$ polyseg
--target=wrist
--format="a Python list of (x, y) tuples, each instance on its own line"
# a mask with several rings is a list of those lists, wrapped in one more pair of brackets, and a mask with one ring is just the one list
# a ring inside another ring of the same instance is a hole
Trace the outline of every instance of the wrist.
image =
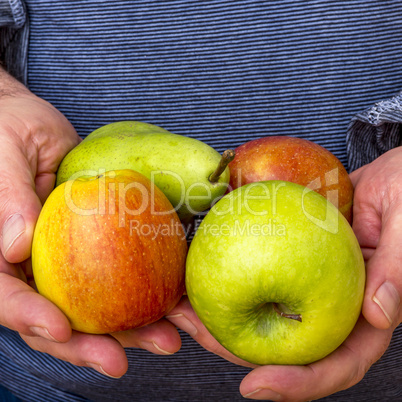
[(22, 83), (13, 77), (0, 65), (0, 99), (3, 97), (8, 96), (23, 95), (32, 94)]

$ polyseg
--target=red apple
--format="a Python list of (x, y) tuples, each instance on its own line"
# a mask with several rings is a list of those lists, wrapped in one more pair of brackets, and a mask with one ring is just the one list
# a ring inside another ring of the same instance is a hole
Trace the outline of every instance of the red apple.
[(161, 318), (175, 306), (184, 292), (184, 279), (187, 245), (183, 229), (176, 213), (164, 194), (143, 175), (131, 170), (110, 171), (98, 176), (67, 181), (54, 189), (43, 207), (35, 229), (32, 252), (32, 259), (34, 278), (39, 292), (59, 307), (69, 319), (73, 329), (89, 333), (110, 333), (147, 325)]
[(336, 156), (322, 146), (308, 140), (287, 136), (269, 136), (247, 142), (236, 149), (236, 155), (233, 161), (229, 164), (230, 172), (230, 178), (229, 189), (232, 190), (251, 182), (271, 180), (282, 180), (296, 183), (312, 189), (325, 197), (335, 205), (350, 223), (352, 219), (353, 186), (345, 168)]

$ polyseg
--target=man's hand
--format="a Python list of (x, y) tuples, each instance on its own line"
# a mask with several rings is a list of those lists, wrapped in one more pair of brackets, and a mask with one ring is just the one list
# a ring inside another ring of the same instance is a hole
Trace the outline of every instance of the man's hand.
[[(257, 367), (244, 378), (240, 386), (240, 393), (247, 398), (280, 401), (307, 401), (321, 398), (352, 386), (360, 381), (368, 370), (384, 353), (388, 347), (394, 330), (402, 320), (401, 300), (402, 296), (402, 248), (400, 244), (402, 237), (402, 147), (388, 152), (370, 164), (350, 175), (355, 188), (353, 227), (364, 254), (367, 270), (367, 281), (362, 315), (352, 333), (338, 349), (324, 359), (306, 366), (265, 366)], [(207, 349), (237, 364), (252, 366), (232, 355), (216, 342), (197, 318), (187, 299), (183, 299), (179, 305), (170, 313), (169, 319), (179, 327), (187, 332), (197, 341)]]
[(402, 321), (401, 301), (402, 297), (402, 250), (401, 246), (402, 232), (402, 147), (398, 147), (386, 153), (370, 164), (363, 167), (351, 174), (351, 178), (355, 188), (353, 228), (361, 246), (366, 262), (367, 280), (363, 310), (363, 314), (370, 324), (380, 329), (387, 329), (398, 324)]
[(0, 69), (0, 249), (0, 324), (18, 332), (28, 345), (34, 349), (44, 352), (77, 365), (92, 367), (104, 374), (114, 377), (121, 377), (127, 371), (127, 359), (123, 347), (138, 347), (160, 354), (170, 354), (178, 350), (181, 345), (180, 337), (173, 325), (165, 320), (140, 329), (102, 336), (98, 335), (90, 335), (72, 331), (68, 320), (58, 308), (35, 291), (29, 259), (34, 228), (43, 203), (54, 187), (57, 168), (65, 154), (81, 141), (73, 127), (63, 115), (47, 102), (37, 97)]

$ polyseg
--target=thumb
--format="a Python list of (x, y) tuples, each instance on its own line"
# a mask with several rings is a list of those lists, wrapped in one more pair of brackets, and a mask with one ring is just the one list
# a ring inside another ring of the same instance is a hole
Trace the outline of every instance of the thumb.
[(31, 246), (34, 228), (41, 208), (41, 203), (35, 192), (35, 186), (34, 182), (35, 172), (22, 151), (16, 144), (9, 140), (3, 144), (0, 153), (0, 249), (5, 259), (9, 262), (13, 263), (20, 262), (26, 259), (30, 256)]
[(402, 236), (402, 202), (391, 204), (387, 210), (381, 217), (381, 228), (379, 232), (378, 242), (373, 253), (369, 257), (366, 265), (367, 275), (367, 279), (365, 295), (363, 306), (363, 314), (368, 322), (378, 329), (386, 329), (390, 327), (396, 327), (401, 321), (402, 269), (402, 249), (400, 243)]

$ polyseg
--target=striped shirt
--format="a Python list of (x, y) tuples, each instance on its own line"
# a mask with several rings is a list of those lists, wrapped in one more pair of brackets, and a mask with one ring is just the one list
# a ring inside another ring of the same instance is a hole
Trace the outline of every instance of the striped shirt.
[[(200, 139), (220, 151), (266, 135), (290, 135), (310, 139), (332, 151), (350, 171), (369, 162), (400, 143), (400, 123), (402, 119), (402, 5), (399, 1), (327, 1), (285, 0), (281, 1), (117, 0), (0, 0), (0, 50), (5, 67), (36, 94), (50, 102), (64, 113), (83, 138), (99, 126), (118, 120), (138, 120), (159, 125), (175, 133)], [(155, 401), (214, 400), (241, 400), (237, 387), (249, 369), (236, 366), (205, 351), (184, 333), (182, 350), (173, 356), (155, 356), (141, 350), (127, 349), (130, 366), (127, 374), (120, 380), (106, 378), (90, 369), (74, 366), (28, 348), (16, 333), (0, 327), (0, 381), (21, 398), (34, 401), (127, 400)], [(361, 383), (326, 400), (368, 400), (395, 401), (401, 398), (402, 326), (396, 330), (389, 351), (369, 372)]]

